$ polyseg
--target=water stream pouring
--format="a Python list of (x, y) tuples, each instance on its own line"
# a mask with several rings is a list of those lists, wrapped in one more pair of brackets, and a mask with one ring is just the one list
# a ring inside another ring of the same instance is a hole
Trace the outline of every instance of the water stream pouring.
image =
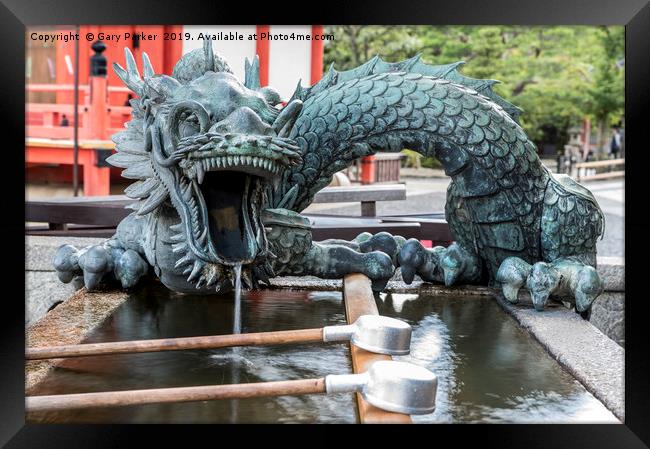
[(226, 399), (326, 393), (330, 394), (358, 392), (373, 406), (389, 411), (408, 414), (426, 414), (434, 412), (437, 386), (437, 378), (432, 372), (425, 368), (410, 363), (393, 361), (378, 361), (371, 365), (368, 371), (359, 374), (329, 375), (324, 378), (254, 383), (120, 391), (43, 396), (30, 396), (26, 398), (26, 412), (38, 412), (98, 407), (108, 407), (162, 403), (172, 403)]
[(25, 358), (29, 360), (115, 354), (153, 352), (192, 349), (212, 349), (228, 347), (317, 342), (331, 342), (348, 341), (368, 351), (391, 355), (404, 355), (409, 353), (412, 329), (408, 324), (394, 318), (376, 315), (362, 315), (351, 325), (326, 326), (322, 328), (268, 332), (207, 336), (159, 339), (100, 343), (92, 343), (35, 348), (27, 348)]
[(234, 268), (235, 282), (235, 301), (234, 306), (233, 329), (233, 334), (241, 334), (241, 277), (242, 263), (237, 263)]

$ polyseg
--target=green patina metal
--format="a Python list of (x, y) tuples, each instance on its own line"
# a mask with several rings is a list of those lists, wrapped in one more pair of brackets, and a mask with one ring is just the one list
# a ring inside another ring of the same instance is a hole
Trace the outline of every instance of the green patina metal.
[[(129, 288), (152, 267), (163, 283), (172, 290), (211, 293), (232, 288), (234, 267), (241, 263), (244, 285), (255, 286), (274, 275), (313, 275), (333, 279), (355, 271), (371, 277), (375, 290), (382, 290), (398, 266), (409, 284), (417, 274), (428, 282), (461, 283), (500, 283), (508, 300), (516, 301), (518, 290), (525, 285), (540, 310), (550, 295), (575, 298), (577, 311), (586, 312), (603, 287), (595, 271), (597, 238), (603, 234), (604, 218), (591, 192), (567, 177), (555, 177), (540, 163), (535, 148), (516, 121), (521, 111), (492, 91), (493, 80), (468, 79), (457, 71), (461, 63), (433, 66), (422, 63), (418, 57), (392, 64), (376, 57), (356, 69), (339, 73), (331, 67), (320, 82), (306, 89), (299, 84), (289, 103), (280, 109), (280, 96), (271, 88), (259, 86), (259, 61), (247, 62), (244, 84), (234, 77), (227, 63), (213, 51), (210, 40), (202, 48), (184, 55), (174, 68), (172, 76), (156, 75), (145, 54), (143, 79), (132, 56), (126, 49), (126, 70), (115, 64), (115, 72), (139, 98), (132, 101), (133, 117), (125, 131), (114, 135), (117, 151), (109, 160), (113, 165), (124, 168), (123, 176), (137, 181), (125, 191), (134, 201), (134, 212), (120, 224), (114, 237), (103, 244), (78, 250), (67, 244), (58, 251), (55, 266), (64, 283), (80, 275), (91, 290), (104, 279), (116, 278)], [(445, 214), (455, 241), (450, 247), (424, 248), (419, 242), (384, 233), (359, 235), (354, 241), (330, 240), (313, 243), (308, 219), (300, 215), (336, 172), (349, 166), (355, 159), (382, 151), (395, 152), (408, 148), (439, 159), (450, 178)]]

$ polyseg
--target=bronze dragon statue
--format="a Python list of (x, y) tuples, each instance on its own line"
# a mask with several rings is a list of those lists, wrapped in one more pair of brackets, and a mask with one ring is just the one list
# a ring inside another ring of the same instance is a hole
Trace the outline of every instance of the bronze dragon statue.
[[(115, 166), (124, 168), (123, 177), (135, 180), (124, 192), (135, 201), (130, 207), (135, 211), (120, 223), (114, 236), (101, 244), (81, 249), (66, 244), (59, 249), (53, 263), (63, 283), (82, 275), (86, 287), (91, 290), (104, 280), (117, 279), (128, 289), (151, 269), (168, 288), (181, 292), (213, 293), (232, 289), (235, 266), (241, 266), (244, 284), (252, 288), (276, 275), (310, 275), (337, 279), (350, 272), (362, 272), (372, 279), (374, 289), (381, 291), (399, 266), (404, 280), (410, 284), (417, 273), (425, 282), (501, 284), (505, 298), (516, 303), (518, 290), (524, 286), (530, 291), (535, 307), (541, 310), (551, 294), (574, 298), (577, 312), (587, 312), (603, 286), (595, 270), (597, 238), (603, 234), (604, 217), (591, 192), (564, 175), (553, 175), (540, 163), (535, 148), (516, 121), (520, 110), (494, 93), (491, 87), (496, 81), (472, 79), (458, 73), (460, 63), (432, 66), (420, 62), (418, 57), (391, 64), (376, 57), (354, 70), (339, 72), (331, 68), (318, 84), (306, 88), (299, 85), (284, 108), (275, 89), (260, 86), (258, 60), (246, 61), (245, 81), (241, 84), (207, 39), (203, 48), (190, 51), (178, 61), (171, 76), (156, 74), (144, 53), (142, 78), (130, 51), (126, 49), (126, 69), (114, 63), (115, 72), (134, 93), (132, 119), (114, 138), (117, 152), (108, 159)], [(383, 233), (359, 235), (354, 241), (334, 240), (312, 242), (310, 221), (300, 214), (311, 202), (315, 193), (330, 183), (332, 176), (358, 158), (380, 151), (398, 152), (406, 147), (440, 160), (450, 180), (445, 213), (455, 242), (448, 247), (424, 248), (419, 241)]]

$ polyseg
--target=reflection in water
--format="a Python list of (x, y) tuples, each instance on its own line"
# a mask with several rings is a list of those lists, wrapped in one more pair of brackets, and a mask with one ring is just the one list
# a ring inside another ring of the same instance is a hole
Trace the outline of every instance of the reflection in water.
[[(411, 355), (396, 358), (425, 366), (436, 373), (439, 381), (436, 412), (413, 419), (418, 422), (617, 422), (612, 414), (565, 371), (489, 297), (457, 298), (394, 294), (382, 294), (377, 306), (381, 314), (406, 320), (414, 328)], [(243, 347), (236, 350), (200, 350), (89, 357), (65, 360), (40, 385), (36, 394), (51, 394), (297, 379), (320, 377), (325, 375), (350, 373), (352, 369), (346, 344), (304, 344), (299, 345), (264, 347)], [(356, 422), (356, 407), (354, 394), (342, 394), (212, 401), (175, 404), (159, 404), (29, 415), (29, 422), (199, 423), (246, 422)], [(234, 303), (232, 295), (210, 296), (178, 295), (154, 284), (137, 291), (94, 332), (87, 342), (226, 334), (233, 330)], [(306, 292), (279, 290), (243, 291), (241, 305), (241, 332), (257, 332), (287, 329), (300, 329), (346, 323), (340, 292)]]
[(435, 372), (438, 377), (438, 393), (435, 413), (413, 418), (417, 422), (518, 422), (522, 423), (619, 422), (608, 410), (554, 360), (491, 299), (482, 297), (455, 298), (435, 297), (401, 294), (382, 294), (378, 306), (380, 314), (403, 319), (413, 326), (411, 355), (395, 358), (422, 365)]
[[(253, 382), (314, 378), (329, 374), (346, 374), (352, 371), (347, 345), (341, 343), (327, 345), (311, 344), (253, 347), (229, 348), (210, 350), (197, 350), (87, 357), (63, 361), (41, 384), (36, 394), (52, 394)], [(241, 423), (296, 422), (356, 422), (356, 402), (353, 394), (330, 395), (313, 395), (273, 398), (254, 398), (242, 400), (224, 400), (171, 404), (158, 404), (34, 414), (27, 418), (31, 421), (54, 422), (169, 423), (227, 423), (234, 419)], [(136, 292), (96, 329), (86, 342), (112, 341), (224, 334), (233, 332), (234, 295), (210, 296), (179, 295), (159, 286), (148, 286)], [(346, 323), (341, 292), (318, 293), (268, 290), (242, 292), (242, 332), (252, 332), (319, 327)]]

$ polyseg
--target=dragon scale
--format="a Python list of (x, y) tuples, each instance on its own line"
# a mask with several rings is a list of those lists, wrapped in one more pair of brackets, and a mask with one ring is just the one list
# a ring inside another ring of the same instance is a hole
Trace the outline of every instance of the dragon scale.
[[(241, 263), (244, 283), (252, 288), (276, 275), (313, 275), (333, 279), (355, 271), (371, 277), (374, 290), (382, 290), (398, 266), (405, 281), (410, 283), (416, 274), (426, 281), (446, 283), (489, 283), (503, 288), (505, 298), (515, 303), (521, 286), (530, 290), (536, 308), (541, 309), (551, 295), (575, 299), (576, 311), (586, 314), (603, 287), (595, 270), (597, 238), (603, 234), (604, 217), (591, 192), (565, 175), (553, 175), (543, 166), (532, 143), (516, 121), (521, 111), (492, 91), (493, 80), (476, 80), (459, 74), (460, 63), (434, 66), (421, 63), (418, 57), (392, 64), (376, 58), (355, 69), (339, 73), (331, 67), (320, 82), (304, 89), (300, 84), (284, 108), (275, 90), (259, 85), (259, 61), (246, 62), (246, 78), (242, 84), (207, 40), (203, 47), (182, 56), (171, 76), (157, 75), (144, 55), (145, 74), (141, 79), (132, 55), (126, 50), (127, 69), (116, 66), (116, 73), (140, 98), (133, 100), (133, 120), (115, 138), (118, 153), (109, 162), (124, 169), (123, 176), (138, 181), (125, 190), (135, 200), (133, 213), (121, 223), (115, 236), (103, 244), (80, 250), (65, 244), (56, 255), (55, 266), (64, 283), (83, 275), (87, 288), (93, 288), (103, 280), (119, 279), (125, 288), (136, 284), (150, 269), (172, 290), (211, 293), (232, 288), (233, 267)], [(450, 178), (445, 213), (454, 241), (449, 247), (424, 248), (419, 241), (383, 233), (361, 233), (354, 241), (332, 240), (312, 242), (310, 221), (301, 215), (318, 191), (329, 184), (333, 175), (361, 157), (380, 152), (398, 152), (406, 148), (437, 158)]]

